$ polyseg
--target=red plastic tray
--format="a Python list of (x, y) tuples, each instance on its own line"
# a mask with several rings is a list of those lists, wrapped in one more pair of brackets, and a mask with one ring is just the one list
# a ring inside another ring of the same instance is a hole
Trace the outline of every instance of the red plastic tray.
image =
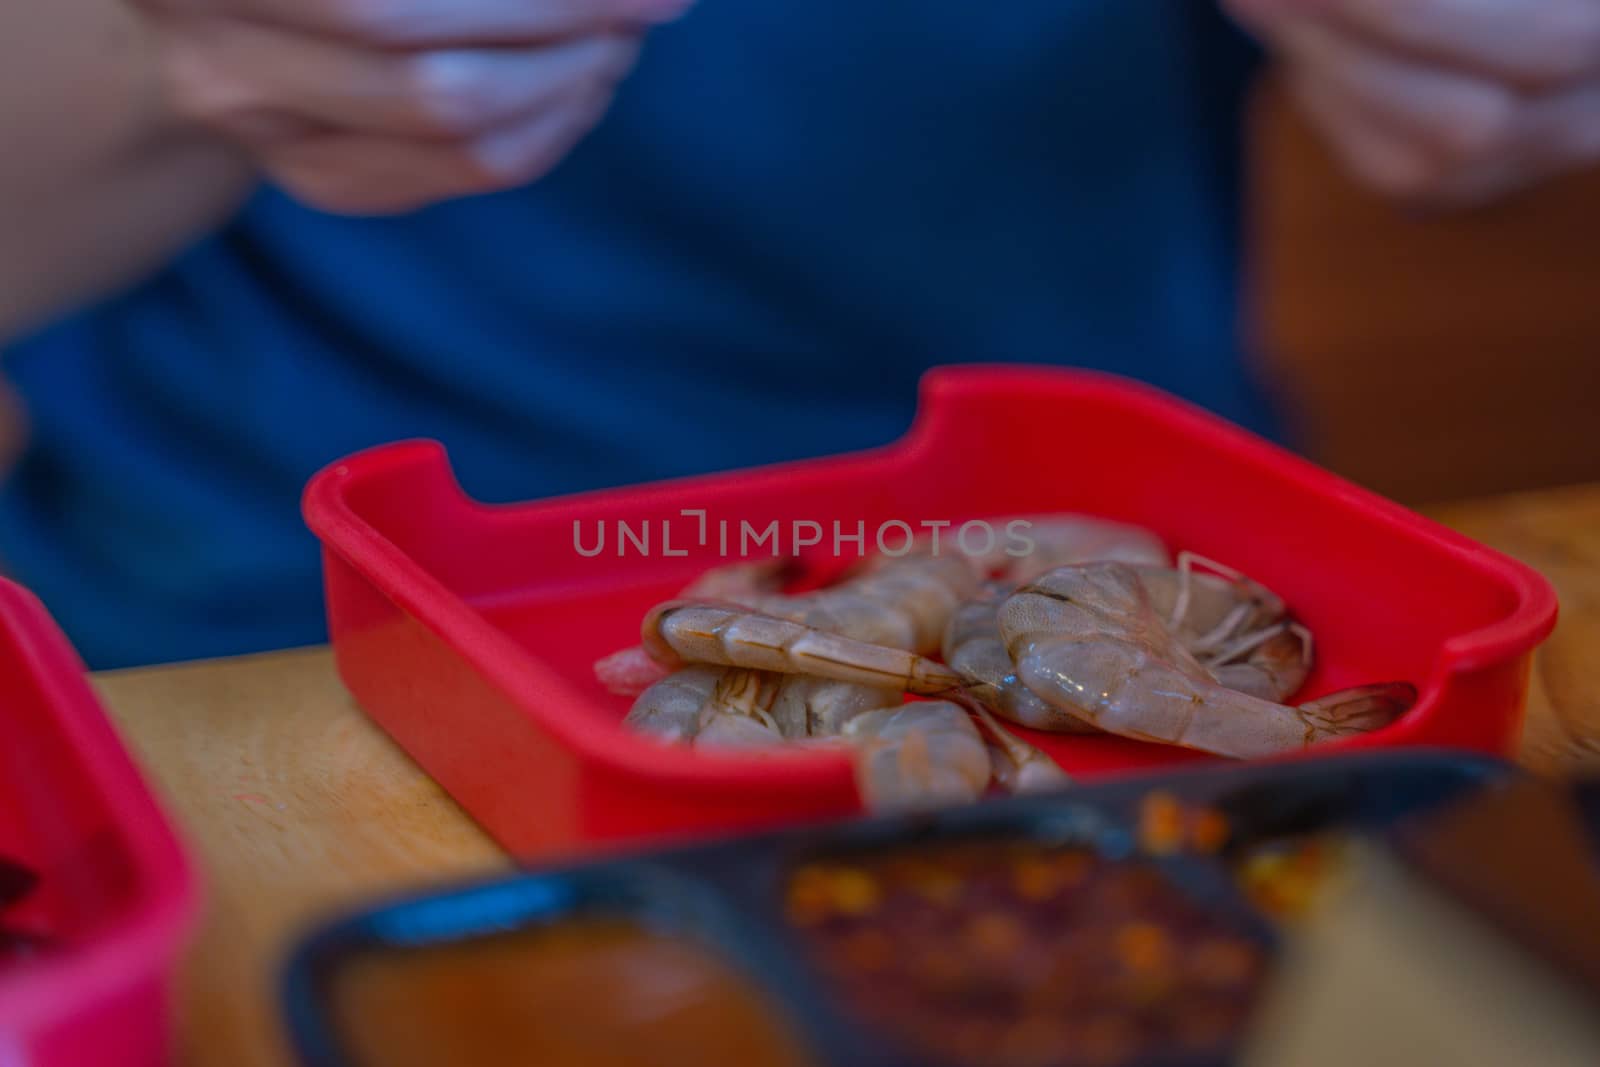
[[(1166, 394), (1110, 376), (1036, 368), (986, 366), (942, 368), (925, 376), (918, 420), (896, 444), (867, 452), (508, 506), (484, 506), (462, 493), (438, 444), (414, 441), (366, 451), (320, 472), (306, 491), (306, 520), (323, 541), (331, 636), (343, 678), (365, 709), (515, 855), (541, 857), (646, 837), (711, 833), (856, 812), (860, 802), (844, 757), (815, 753), (759, 758), (708, 755), (656, 746), (619, 727), (628, 700), (607, 694), (591, 675), (595, 658), (636, 641), (643, 612), (718, 559), (717, 520), (763, 528), (771, 520), (878, 524), (1076, 510), (1144, 524), (1181, 547), (1239, 567), (1281, 592), (1317, 635), (1318, 663), (1305, 695), (1365, 682), (1410, 679), (1422, 688), (1419, 705), (1387, 729), (1314, 752), (1420, 744), (1507, 753), (1520, 729), (1531, 651), (1552, 629), (1557, 608), (1553, 591), (1539, 574)], [(1089, 776), (1207, 757), (1120, 738), (1031, 735), (1070, 771)], [(582, 521), (586, 548), (602, 520), (614, 534), (616, 521), (672, 524), (674, 557), (632, 551), (585, 559), (574, 547), (574, 522)], [(695, 545), (698, 522), (682, 509), (707, 511), (708, 546)]]
[(167, 1062), (171, 1049), (169, 977), (198, 910), (198, 878), (89, 686), (80, 661), (33, 595), (0, 579), (0, 852), (24, 863), (41, 876), (34, 893), (3, 914), (6, 923), (50, 936), (58, 944), (40, 955), (0, 965), (0, 1065), (7, 1067), (152, 1067)]

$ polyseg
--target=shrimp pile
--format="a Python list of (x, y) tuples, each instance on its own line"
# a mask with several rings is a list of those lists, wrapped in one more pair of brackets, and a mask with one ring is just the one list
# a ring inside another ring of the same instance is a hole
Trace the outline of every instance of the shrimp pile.
[(1000, 721), (1055, 733), (1103, 732), (1239, 758), (1267, 756), (1387, 725), (1415, 701), (1416, 691), (1404, 682), (1364, 686), (1299, 704), (1287, 704), (1313, 665), (1312, 637), (1279, 596), (1242, 573), (1186, 552), (1173, 559), (1159, 537), (1141, 528), (1075, 514), (1032, 519), (1034, 550), (1023, 556), (941, 554), (922, 544), (905, 556), (873, 558), (837, 584), (799, 596), (782, 592), (790, 561), (740, 562), (712, 569), (644, 618), (640, 645), (600, 660), (595, 671), (608, 688), (637, 697), (624, 724), (662, 742), (714, 749), (764, 750), (783, 745), (836, 746), (851, 754), (862, 799), (874, 811), (913, 809), (976, 800), (993, 785), (1010, 792), (1050, 791), (1070, 782), (1055, 762)]

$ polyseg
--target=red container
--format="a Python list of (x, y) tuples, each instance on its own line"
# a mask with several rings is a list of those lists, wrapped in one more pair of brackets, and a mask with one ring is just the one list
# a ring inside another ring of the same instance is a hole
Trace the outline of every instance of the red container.
[(36, 599), (15, 584), (0, 579), (0, 854), (25, 864), (40, 876), (35, 889), (17, 906), (0, 911), (0, 925), (46, 936), (52, 944), (34, 956), (0, 963), (0, 1064), (4, 1067), (153, 1067), (168, 1062), (171, 1050), (170, 974), (198, 911), (198, 890), (195, 872), (86, 681), (83, 666)]
[[(438, 444), (416, 441), (373, 449), (327, 468), (307, 488), (306, 519), (323, 542), (332, 641), (343, 677), (366, 711), (515, 855), (541, 857), (640, 838), (718, 832), (858, 811), (859, 799), (844, 757), (815, 753), (749, 758), (662, 748), (619, 727), (628, 700), (605, 693), (591, 674), (594, 659), (636, 641), (644, 612), (720, 557), (718, 520), (730, 521), (734, 553), (741, 520), (760, 533), (769, 522), (865, 523), (869, 547), (879, 525), (1078, 510), (1147, 525), (1180, 547), (1241, 568), (1281, 592), (1317, 636), (1318, 662), (1305, 696), (1364, 682), (1410, 679), (1422, 689), (1419, 705), (1389, 728), (1315, 752), (1423, 744), (1508, 753), (1519, 733), (1532, 649), (1555, 624), (1555, 594), (1539, 574), (1163, 393), (1112, 377), (1047, 369), (986, 366), (938, 369), (924, 378), (920, 416), (903, 440), (868, 452), (507, 506), (486, 506), (463, 495)], [(1207, 757), (1115, 738), (1029, 734), (1069, 770), (1086, 777)], [(618, 520), (652, 531), (649, 555), (614, 537), (594, 559), (577, 551), (575, 522), (589, 551), (601, 523), (614, 535)], [(699, 518), (683, 509), (706, 511), (708, 544), (698, 545)], [(660, 542), (663, 521), (671, 532), (671, 557)]]

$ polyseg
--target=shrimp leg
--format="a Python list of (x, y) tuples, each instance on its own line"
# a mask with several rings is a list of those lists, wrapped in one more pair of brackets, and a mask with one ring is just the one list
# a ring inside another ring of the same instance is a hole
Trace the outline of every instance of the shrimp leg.
[(1055, 791), (1072, 784), (1072, 778), (1044, 752), (1003, 728), (983, 704), (969, 696), (956, 698), (970, 713), (990, 740), (993, 775), (1002, 787), (1013, 793), (1034, 793)]
[(784, 740), (767, 709), (780, 679), (760, 672), (699, 665), (675, 671), (642, 692), (623, 721), (625, 726), (664, 742), (730, 746), (771, 745)]
[[(1311, 632), (1291, 618), (1281, 596), (1235, 569), (1186, 551), (1179, 554), (1176, 568), (1143, 565), (1135, 568), (1156, 612), (1161, 615), (1168, 629), (1223, 685), (1268, 700), (1281, 701), (1303, 685), (1312, 664)], [(1214, 573), (1197, 571), (1199, 565)]]
[[(1268, 700), (1281, 700), (1300, 688), (1309, 672), (1312, 658), (1312, 638), (1309, 630), (1296, 622), (1282, 622), (1242, 637), (1230, 646), (1203, 660), (1219, 683), (1229, 688)], [(1241, 655), (1248, 658), (1236, 662)]]

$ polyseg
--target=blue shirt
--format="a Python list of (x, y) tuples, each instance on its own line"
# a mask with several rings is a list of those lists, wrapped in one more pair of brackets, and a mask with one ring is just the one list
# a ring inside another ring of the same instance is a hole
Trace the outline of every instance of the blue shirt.
[(895, 438), (910, 421), (919, 373), (940, 361), (1038, 361), (1108, 369), (1150, 381), (1259, 429), (1270, 416), (1240, 361), (1235, 327), (1237, 123), (1250, 49), (1207, 4), (1186, 0), (1015, 0), (990, 7), (963, 0), (819, 0), (806, 4), (706, 0), (687, 18), (653, 34), (606, 120), (555, 172), (528, 188), (445, 204), (405, 218), (356, 220), (317, 214), (266, 188), (228, 225), (142, 285), (58, 323), (8, 352), (8, 369), (32, 410), (33, 443), (0, 501), (0, 561), (44, 598), (92, 665), (104, 667), (314, 642), (323, 636), (317, 549), (298, 517), (298, 496), (308, 476), (340, 455), (387, 440), (425, 435), (445, 441), (469, 492), (501, 501), (870, 446)]

